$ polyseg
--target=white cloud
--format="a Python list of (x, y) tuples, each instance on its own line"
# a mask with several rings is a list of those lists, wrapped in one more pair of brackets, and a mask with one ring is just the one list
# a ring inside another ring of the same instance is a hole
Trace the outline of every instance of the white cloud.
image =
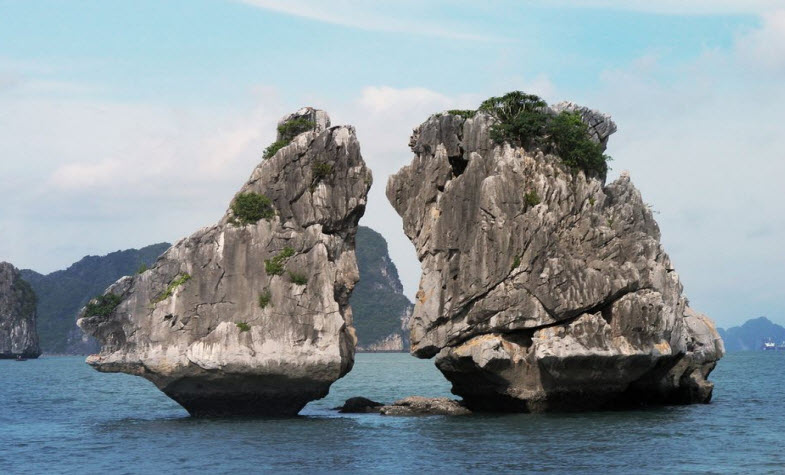
[(528, 3), (544, 6), (559, 6), (572, 8), (576, 7), (636, 11), (661, 14), (686, 15), (721, 15), (744, 14), (758, 14), (768, 12), (782, 7), (782, 0), (646, 0), (528, 0)]
[[(238, 0), (246, 4), (268, 10), (321, 22), (363, 30), (396, 33), (414, 34), (460, 40), (491, 42), (507, 41), (492, 34), (474, 33), (471, 29), (458, 24), (447, 24), (443, 18), (435, 18), (428, 14), (422, 2), (407, 0), (369, 2), (360, 0), (346, 0), (326, 2), (315, 0)], [(443, 8), (449, 8), (449, 4), (443, 2)]]
[(96, 254), (166, 240), (173, 241), (217, 220), (238, 188), (247, 178), (259, 160), (260, 152), (274, 137), (276, 120), (286, 112), (273, 92), (267, 91), (255, 98), (261, 106), (244, 110), (193, 110), (156, 105), (92, 100), (69, 100), (0, 94), (0, 140), (3, 144), (3, 156), (0, 162), (0, 259), (12, 259), (16, 265), (47, 272), (61, 268), (87, 254)]
[(785, 216), (781, 208), (785, 195), (780, 179), (785, 173), (785, 137), (781, 132), (781, 112), (785, 107), (785, 92), (781, 87), (781, 71), (773, 55), (754, 56), (749, 53), (777, 39), (780, 14), (767, 17), (761, 28), (742, 35), (731, 50), (708, 52), (694, 62), (674, 67), (662, 64), (653, 57), (642, 58), (625, 68), (605, 72), (602, 77), (603, 88), (590, 99), (591, 105), (612, 114), (619, 125), (619, 132), (611, 138), (609, 151), (615, 160), (612, 164), (616, 172), (629, 168), (633, 180), (643, 193), (644, 199), (661, 212), (657, 216), (663, 235), (663, 242), (683, 280), (687, 294), (696, 308), (707, 313), (723, 327), (757, 315), (768, 315), (776, 320), (785, 321), (781, 299), (774, 294), (785, 287), (785, 257), (780, 248), (785, 239)]
[(116, 186), (118, 177), (122, 171), (121, 163), (116, 160), (103, 160), (97, 163), (69, 163), (62, 166), (55, 170), (49, 181), (49, 185), (60, 191), (92, 189), (98, 187), (104, 188)]
[(785, 71), (785, 9), (763, 14), (763, 24), (760, 28), (744, 33), (738, 38), (736, 50), (740, 62), (750, 64), (750, 63), (776, 71)]

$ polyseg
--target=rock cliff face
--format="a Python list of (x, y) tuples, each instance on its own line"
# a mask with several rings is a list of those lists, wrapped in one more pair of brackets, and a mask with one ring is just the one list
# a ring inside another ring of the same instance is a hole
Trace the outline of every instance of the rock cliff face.
[[(351, 370), (356, 341), (348, 299), (359, 276), (353, 247), (358, 222), (364, 211), (372, 173), (365, 167), (353, 126), (332, 127), (325, 112), (306, 107), (279, 122), (278, 150), (256, 168), (221, 221), (176, 243), (145, 273), (121, 279), (108, 289), (104, 298), (87, 306), (77, 324), (103, 345), (100, 354), (90, 356), (87, 362), (100, 371), (129, 373), (145, 377), (194, 415), (294, 415), (308, 402), (325, 396), (331, 384)], [(290, 131), (307, 120), (307, 130)]]
[(19, 271), (13, 265), (1, 261), (0, 266), (0, 359), (23, 357), (28, 358), (36, 358), (41, 354), (36, 326), (36, 296), (29, 284), (23, 280)]
[(360, 279), (350, 299), (354, 317), (354, 323), (358, 337), (358, 351), (380, 352), (385, 351), (404, 351), (408, 346), (408, 321), (414, 306), (404, 294), (397, 270), (389, 255), (387, 243), (379, 233), (369, 228), (360, 226), (357, 233), (357, 256)]
[[(387, 196), (403, 219), (404, 231), (415, 245), (423, 269), (411, 324), (412, 353), (421, 358), (436, 357), (436, 364), (472, 410), (534, 411), (606, 408), (643, 404), (709, 402), (713, 385), (706, 379), (723, 353), (722, 343), (710, 319), (689, 309), (679, 278), (659, 241), (661, 235), (649, 209), (626, 173), (612, 183), (566, 168), (559, 157), (492, 141), (488, 132), (495, 119), (481, 111), (468, 118), (450, 113), (435, 115), (414, 130), (410, 143), (415, 158), (388, 181)], [(578, 112), (592, 139), (604, 146), (616, 127), (608, 116), (566, 102), (550, 108)]]

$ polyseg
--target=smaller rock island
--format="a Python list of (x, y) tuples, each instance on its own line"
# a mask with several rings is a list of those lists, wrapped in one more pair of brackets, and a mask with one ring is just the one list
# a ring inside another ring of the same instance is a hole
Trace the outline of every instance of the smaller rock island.
[(6, 262), (0, 262), (0, 359), (18, 359), (37, 358), (41, 353), (36, 326), (36, 312), (37, 298), (31, 286), (21, 278), (20, 271), (11, 264)]
[(309, 401), (325, 397), (331, 384), (352, 369), (356, 342), (349, 297), (359, 277), (354, 247), (358, 221), (363, 214), (372, 177), (362, 158), (353, 126), (331, 126), (327, 112), (305, 107), (279, 121), (277, 140), (264, 151), (264, 159), (235, 196), (221, 221), (175, 243), (148, 271), (121, 279), (83, 309), (78, 325), (101, 344), (101, 353), (89, 356), (87, 362), (99, 371), (128, 373), (145, 377), (192, 414), (200, 416), (250, 415), (255, 416), (293, 416)]

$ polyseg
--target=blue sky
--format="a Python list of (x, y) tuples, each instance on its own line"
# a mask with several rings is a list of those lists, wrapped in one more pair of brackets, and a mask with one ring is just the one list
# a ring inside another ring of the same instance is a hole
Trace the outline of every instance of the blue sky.
[(762, 314), (785, 325), (785, 214), (780, 205), (785, 199), (781, 112), (785, 106), (785, 5), (769, 0), (704, 0), (682, 1), (599, 0), (319, 2), (307, 0), (69, 1), (0, 1), (0, 193), (0, 259), (48, 273), (87, 255), (175, 240), (217, 220), (258, 161), (261, 150), (273, 139), (276, 118), (305, 104), (328, 110), (335, 123), (354, 123), (375, 180), (366, 217), (361, 221), (385, 234), (409, 295), (415, 293), (420, 267), (383, 192), (387, 176), (409, 161), (408, 133), (432, 112), (454, 107), (474, 107), (484, 98), (518, 88), (540, 94), (550, 101), (573, 100), (611, 114), (620, 126), (608, 149), (614, 157), (613, 176), (626, 168), (648, 202), (657, 210), (664, 241), (694, 306), (725, 326)]

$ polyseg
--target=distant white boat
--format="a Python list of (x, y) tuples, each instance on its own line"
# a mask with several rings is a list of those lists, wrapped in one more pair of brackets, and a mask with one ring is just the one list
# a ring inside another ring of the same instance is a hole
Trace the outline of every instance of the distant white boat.
[(769, 340), (770, 341), (765, 341), (763, 344), (763, 350), (766, 351), (775, 350), (777, 349), (776, 345), (773, 341)]

